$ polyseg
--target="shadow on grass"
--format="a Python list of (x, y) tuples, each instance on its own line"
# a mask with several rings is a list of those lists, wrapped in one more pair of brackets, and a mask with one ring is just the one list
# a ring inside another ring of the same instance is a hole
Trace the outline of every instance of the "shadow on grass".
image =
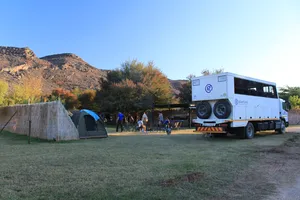
[[(21, 143), (28, 144), (28, 137), (27, 135), (23, 135), (9, 132), (7, 131), (3, 131), (0, 135), (0, 140), (4, 140), (11, 143)], [(70, 143), (79, 142), (80, 140), (62, 141), (49, 140), (37, 138), (36, 137), (32, 137), (30, 138), (30, 142), (31, 144), (40, 143)]]
[(254, 137), (263, 137), (270, 136), (270, 137), (274, 136), (279, 135), (279, 134), (273, 131), (263, 131), (265, 132), (260, 132), (256, 133)]
[[(0, 138), (8, 140), (23, 141), (28, 141), (28, 136), (26, 135), (22, 135), (14, 133), (8, 132), (9, 131), (4, 131), (0, 134)], [(37, 138), (33, 138), (31, 137), (30, 141), (33, 142), (49, 142), (46, 140)]]

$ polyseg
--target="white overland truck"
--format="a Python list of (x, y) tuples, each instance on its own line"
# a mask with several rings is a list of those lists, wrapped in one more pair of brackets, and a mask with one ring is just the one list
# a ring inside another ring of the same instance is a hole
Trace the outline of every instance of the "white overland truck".
[(229, 133), (236, 134), (243, 138), (250, 139), (254, 137), (255, 132), (266, 130), (275, 130), (280, 133), (285, 133), (285, 128), (289, 125), (288, 118), (289, 103), (279, 98), (277, 93), (276, 84), (271, 82), (260, 80), (231, 73), (223, 73), (192, 78), (192, 101), (196, 103), (196, 109), (197, 119), (192, 120), (196, 125), (196, 132), (223, 134)]

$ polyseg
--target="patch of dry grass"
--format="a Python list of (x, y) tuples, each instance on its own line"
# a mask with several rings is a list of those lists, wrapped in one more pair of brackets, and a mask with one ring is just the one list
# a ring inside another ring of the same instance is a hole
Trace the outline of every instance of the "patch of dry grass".
[[(163, 134), (143, 135), (129, 135), (125, 137), (120, 135), (110, 136), (105, 139), (91, 139), (62, 143), (33, 141), (31, 145), (27, 144), (26, 137), (12, 135), (7, 133), (0, 137), (0, 199), (98, 199), (225, 199), (232, 199), (243, 191), (243, 187), (247, 187), (245, 195), (252, 194), (251, 189), (257, 186), (257, 181), (249, 181), (248, 185), (237, 185), (240, 176), (245, 176), (244, 171), (250, 169), (251, 164), (260, 159), (261, 153), (255, 150), (262, 148), (278, 146), (292, 136), (288, 135), (268, 135), (264, 137), (257, 137), (251, 140), (241, 140), (234, 138), (205, 138), (198, 134), (167, 135)], [(255, 174), (260, 180), (261, 186), (264, 185), (265, 194), (273, 192), (274, 188), (260, 173)]]

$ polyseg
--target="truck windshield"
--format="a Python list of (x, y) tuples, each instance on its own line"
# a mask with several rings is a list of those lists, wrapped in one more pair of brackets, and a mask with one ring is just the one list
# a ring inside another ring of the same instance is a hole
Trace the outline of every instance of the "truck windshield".
[(285, 111), (289, 111), (288, 110), (286, 102), (282, 102), (282, 107)]

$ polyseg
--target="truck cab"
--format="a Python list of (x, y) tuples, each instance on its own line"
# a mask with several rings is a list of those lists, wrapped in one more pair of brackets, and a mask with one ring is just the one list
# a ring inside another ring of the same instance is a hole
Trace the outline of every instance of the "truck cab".
[(291, 108), (291, 106), (289, 102), (282, 99), (280, 99), (280, 115), (281, 119), (285, 122), (285, 126), (287, 127), (289, 126), (288, 113), (288, 112)]

